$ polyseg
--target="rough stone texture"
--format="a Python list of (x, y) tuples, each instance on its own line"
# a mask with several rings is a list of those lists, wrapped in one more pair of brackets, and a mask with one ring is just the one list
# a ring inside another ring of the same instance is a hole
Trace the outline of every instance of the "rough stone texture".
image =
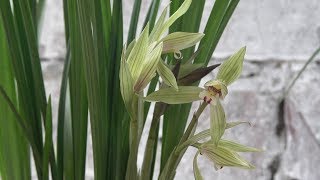
[[(320, 87), (320, 67), (319, 62), (311, 64), (303, 75), (297, 82), (290, 94), (286, 104), (284, 114), (278, 117), (279, 105), (279, 100), (285, 88), (315, 48), (319, 45), (320, 23), (317, 18), (317, 13), (320, 9), (320, 3), (316, 0), (295, 1), (281, 0), (242, 0), (239, 5), (224, 34), (214, 55), (214, 60), (218, 61), (234, 52), (243, 45), (247, 45), (246, 63), (240, 80), (230, 86), (230, 93), (224, 103), (229, 121), (238, 120), (247, 120), (253, 123), (253, 128), (243, 125), (227, 131), (226, 137), (251, 146), (260, 147), (264, 149), (263, 153), (245, 155), (257, 168), (251, 171), (230, 168), (226, 168), (216, 172), (210, 162), (201, 156), (199, 160), (201, 172), (206, 179), (226, 179), (291, 180), (295, 179), (304, 180), (320, 180), (320, 174), (318, 170), (320, 163), (319, 153), (320, 127), (319, 119), (320, 115), (320, 99), (318, 95)], [(56, 121), (57, 113), (57, 107), (63, 62), (65, 54), (63, 13), (61, 0), (52, 0), (47, 2), (40, 41), (41, 56), (44, 60), (42, 64), (47, 94), (52, 94), (54, 116)], [(192, 161), (195, 151), (191, 147), (187, 152), (178, 169), (176, 179), (193, 179), (192, 166)], [(89, 137), (86, 179), (93, 179), (93, 168), (91, 144), (91, 137)], [(127, 33), (133, 0), (124, 0), (124, 23), (128, 25), (123, 28)], [(204, 113), (201, 118), (198, 131), (209, 126), (208, 113)], [(146, 0), (142, 7), (141, 22), (151, 0)], [(207, 1), (204, 21), (209, 14), (213, 1)], [(214, 72), (206, 77), (204, 81), (214, 78)], [(164, 1), (162, 7), (166, 5), (168, 1)], [(138, 162), (141, 165), (141, 155)]]

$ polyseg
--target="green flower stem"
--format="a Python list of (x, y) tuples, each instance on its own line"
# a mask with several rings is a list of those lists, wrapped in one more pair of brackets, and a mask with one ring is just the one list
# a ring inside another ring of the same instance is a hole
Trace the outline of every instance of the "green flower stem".
[(208, 103), (203, 102), (205, 103), (203, 103), (201, 104), (196, 112), (197, 113), (194, 113), (193, 117), (186, 131), (181, 139), (180, 143), (178, 144), (180, 145), (186, 141), (190, 136), (192, 132), (192, 131), (195, 127), (197, 124), (199, 118), (202, 113), (208, 104)]
[[(171, 154), (169, 159), (160, 175), (159, 179), (162, 180), (172, 179), (173, 176), (175, 172), (175, 170), (179, 163), (187, 148), (177, 151), (177, 149), (175, 148)], [(182, 144), (187, 140), (194, 131), (197, 125), (198, 120), (200, 116), (208, 104), (204, 102), (204, 103), (201, 104), (198, 109), (193, 115), (192, 119), (181, 139), (179, 143), (176, 147), (179, 147)]]
[(133, 105), (135, 117), (131, 118), (130, 125), (130, 152), (129, 154), (127, 167), (126, 180), (137, 180), (138, 178), (137, 163), (138, 149), (141, 136), (142, 132), (141, 123), (142, 125), (144, 115), (143, 110), (144, 106), (143, 105), (143, 101), (140, 97), (136, 96), (134, 96), (133, 101)]
[(154, 159), (154, 153), (155, 147), (157, 143), (158, 132), (158, 128), (161, 115), (163, 115), (163, 114), (166, 109), (168, 105), (160, 102), (159, 102), (155, 104), (154, 112), (148, 137), (146, 146), (145, 151), (142, 167), (141, 172), (141, 179), (143, 180), (152, 179), (152, 166)]

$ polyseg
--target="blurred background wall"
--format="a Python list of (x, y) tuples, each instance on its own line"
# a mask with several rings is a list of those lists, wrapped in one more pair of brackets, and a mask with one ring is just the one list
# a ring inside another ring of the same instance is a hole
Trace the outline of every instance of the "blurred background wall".
[[(320, 46), (320, 0), (241, 0), (221, 39), (212, 59), (211, 64), (221, 61), (243, 46), (247, 46), (247, 52), (244, 67), (244, 71), (239, 81), (230, 86), (230, 93), (225, 102), (228, 120), (244, 120), (252, 122), (252, 128), (245, 125), (228, 131), (227, 136), (240, 142), (251, 146), (260, 147), (266, 151), (245, 157), (257, 166), (255, 170), (246, 170), (226, 168), (216, 172), (211, 163), (204, 158), (200, 158), (200, 169), (206, 179), (225, 179), (230, 180), (234, 179), (263, 180), (320, 180), (320, 172), (318, 168), (320, 164), (320, 95), (320, 63), (319, 59), (310, 65), (291, 91), (283, 108), (278, 108), (284, 90), (315, 49)], [(65, 52), (64, 28), (62, 2), (61, 0), (48, 0), (45, 9), (40, 41), (42, 62), (47, 94), (52, 94), (54, 106), (54, 119), (56, 119), (59, 90)], [(193, 179), (192, 166), (192, 159), (195, 152), (190, 147), (178, 170), (176, 179)], [(126, 33), (129, 25), (131, 11), (134, 0), (124, 0), (124, 30)], [(91, 142), (89, 136), (88, 149), (87, 170), (86, 175), (88, 179), (93, 179), (93, 168)], [(208, 114), (201, 117), (199, 129), (209, 128)], [(143, 0), (141, 23), (151, 0)], [(214, 2), (213, 0), (207, 0), (205, 14), (207, 18)], [(214, 77), (214, 72), (204, 79), (208, 80)], [(169, 2), (164, 0), (161, 9)], [(202, 22), (207, 22), (205, 17)]]

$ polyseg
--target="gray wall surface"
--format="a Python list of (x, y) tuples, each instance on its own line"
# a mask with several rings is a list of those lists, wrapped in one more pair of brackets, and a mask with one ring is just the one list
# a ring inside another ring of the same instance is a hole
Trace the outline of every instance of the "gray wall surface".
[[(244, 156), (257, 166), (255, 170), (246, 170), (230, 168), (215, 171), (211, 163), (203, 157), (199, 158), (200, 168), (205, 179), (230, 180), (234, 179), (261, 180), (320, 180), (320, 172), (318, 168), (320, 164), (320, 124), (319, 120), (320, 114), (320, 96), (318, 95), (320, 87), (320, 64), (319, 60), (311, 64), (303, 75), (297, 82), (290, 94), (285, 105), (285, 111), (279, 117), (279, 100), (285, 88), (313, 52), (320, 44), (320, 0), (242, 0), (229, 23), (213, 56), (211, 63), (221, 61), (243, 46), (247, 45), (247, 51), (244, 69), (239, 81), (230, 86), (230, 93), (224, 102), (227, 114), (228, 120), (248, 120), (254, 125), (250, 127), (244, 125), (228, 131), (226, 136), (248, 145), (265, 149), (262, 153), (249, 154)], [(65, 54), (63, 13), (61, 0), (47, 0), (40, 41), (41, 55), (47, 94), (53, 94), (54, 114), (56, 116), (63, 61)], [(179, 166), (176, 179), (186, 180), (193, 179), (192, 160), (195, 153), (194, 149), (190, 148)], [(125, 33), (129, 25), (130, 16), (134, 0), (124, 0), (124, 15)], [(87, 168), (86, 175), (87, 179), (93, 179), (93, 168), (91, 144), (89, 139), (88, 146)], [(199, 130), (209, 126), (208, 111), (200, 119)], [(206, 21), (214, 1), (207, 0), (203, 23)], [(143, 0), (142, 13), (140, 17), (141, 23), (151, 0)], [(214, 77), (214, 72), (206, 77), (202, 83)], [(146, 131), (142, 141), (142, 146), (145, 145)], [(163, 1), (161, 9), (169, 2)], [(141, 164), (141, 155), (138, 163)]]

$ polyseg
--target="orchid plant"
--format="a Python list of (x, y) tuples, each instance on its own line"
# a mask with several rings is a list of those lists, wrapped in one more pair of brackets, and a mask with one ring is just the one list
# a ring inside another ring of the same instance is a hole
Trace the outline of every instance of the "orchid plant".
[[(155, 164), (160, 165), (159, 180), (173, 179), (177, 168), (187, 148), (192, 147), (198, 149), (193, 162), (195, 178), (202, 179), (197, 162), (198, 155), (203, 155), (212, 160), (217, 170), (227, 165), (249, 169), (254, 166), (239, 156), (238, 152), (256, 152), (260, 149), (248, 147), (224, 138), (224, 130), (246, 122), (227, 122), (222, 101), (227, 97), (229, 85), (238, 78), (241, 72), (245, 48), (241, 48), (237, 53), (221, 64), (207, 65), (232, 15), (240, 0), (215, 0), (212, 5), (210, 14), (205, 23), (202, 17), (207, 0), (173, 0), (157, 18), (161, 0), (151, 0), (141, 33), (137, 32), (141, 4), (147, 2), (142, 0), (134, 0), (128, 34), (127, 44), (123, 46), (124, 31), (123, 10), (124, 0), (63, 0), (66, 54), (58, 54), (64, 61), (59, 97), (54, 94), (51, 105), (50, 92), (46, 91), (42, 69), (45, 58), (51, 64), (57, 57), (44, 57), (39, 45), (42, 15), (45, 0), (0, 0), (0, 126), (5, 128), (0, 128), (0, 179), (5, 180), (29, 180), (37, 178), (47, 180), (80, 180), (91, 178), (98, 180), (112, 179), (117, 180), (150, 180), (154, 178)], [(141, 138), (147, 116), (152, 114), (152, 117), (141, 168), (137, 166), (137, 157)], [(210, 110), (210, 128), (195, 135), (199, 118), (208, 106)], [(205, 83), (204, 87), (197, 86), (203, 77), (219, 66), (219, 72), (215, 79)], [(192, 103), (200, 100), (201, 104), (188, 125), (187, 120)], [(158, 138), (162, 123), (162, 138), (160, 162), (156, 161), (158, 146)], [(59, 99), (57, 119), (53, 110), (58, 97)], [(204, 33), (198, 33), (202, 21), (205, 25)], [(87, 165), (88, 155), (93, 161), (93, 167)], [(149, 112), (151, 102), (155, 102), (154, 108)], [(90, 136), (92, 143), (87, 143)], [(86, 170), (93, 168), (93, 173)]]
[[(245, 46), (228, 59), (221, 64), (216, 79), (206, 82), (203, 88), (195, 86), (179, 86), (179, 82), (177, 82), (175, 73), (177, 67), (171, 68), (163, 59), (164, 55), (170, 53), (174, 53), (174, 58), (179, 59), (182, 57), (181, 50), (194, 46), (201, 40), (204, 34), (200, 33), (174, 32), (162, 38), (165, 31), (181, 16), (187, 11), (192, 1), (190, 0), (185, 0), (179, 9), (166, 21), (165, 19), (167, 9), (166, 7), (150, 34), (148, 23), (140, 36), (129, 44), (128, 48), (124, 47), (121, 60), (120, 75), (120, 83), (122, 96), (131, 119), (130, 124), (130, 152), (128, 164), (127, 179), (134, 177), (139, 177), (136, 164), (137, 158), (138, 148), (143, 128), (143, 107), (144, 101), (153, 102), (160, 102), (167, 105), (174, 104), (181, 104), (193, 102), (198, 100), (203, 101), (199, 108), (195, 113), (179, 144), (172, 153), (169, 159), (159, 177), (159, 179), (173, 179), (175, 171), (186, 149), (190, 146), (197, 148), (198, 150), (194, 158), (194, 175), (196, 179), (202, 179), (197, 163), (197, 158), (199, 154), (204, 155), (209, 158), (213, 162), (216, 169), (220, 169), (225, 166), (231, 166), (249, 169), (255, 167), (241, 157), (237, 152), (257, 152), (261, 150), (245, 146), (229, 140), (221, 139), (226, 129), (246, 122), (233, 122), (227, 123), (225, 113), (221, 102), (228, 94), (228, 86), (238, 79), (241, 73), (246, 49)], [(210, 129), (201, 132), (195, 135), (198, 119), (208, 104), (210, 108)], [(162, 78), (163, 83), (158, 90), (144, 97), (144, 90), (153, 78), (155, 77), (156, 73)], [(143, 166), (141, 172), (143, 178), (146, 171)], [(145, 155), (145, 160), (148, 160), (148, 151)]]

